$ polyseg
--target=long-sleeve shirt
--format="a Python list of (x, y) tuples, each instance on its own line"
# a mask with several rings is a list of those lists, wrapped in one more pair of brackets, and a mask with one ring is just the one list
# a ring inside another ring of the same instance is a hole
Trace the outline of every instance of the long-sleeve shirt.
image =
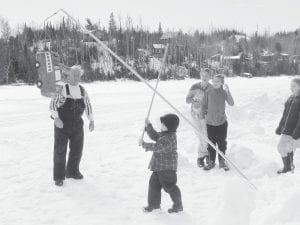
[(80, 85), (73, 86), (68, 84), (70, 93), (68, 96), (67, 93), (66, 86), (64, 85), (59, 93), (56, 95), (51, 99), (50, 108), (51, 115), (53, 118), (57, 118), (59, 117), (57, 109), (63, 105), (65, 104), (66, 98), (79, 99), (83, 98), (85, 106), (85, 113), (87, 117), (90, 121), (94, 121), (94, 118), (91, 104), (90, 99), (87, 92), (83, 89), (84, 91), (83, 97), (82, 95), (80, 87)]
[(147, 152), (148, 151), (152, 151), (153, 153), (151, 160), (149, 164), (149, 169), (152, 171), (175, 170), (176, 172), (177, 168), (178, 162), (177, 144), (177, 140), (176, 133), (174, 132), (157, 132), (154, 130), (152, 125), (151, 124), (147, 126), (146, 131), (148, 135), (155, 143), (149, 143), (143, 142), (143, 148), (145, 148)]
[(227, 117), (225, 111), (225, 102), (227, 102), (230, 106), (234, 106), (234, 101), (232, 96), (230, 92), (226, 92), (224, 89), (220, 88), (211, 88), (205, 95), (203, 103), (203, 112), (206, 116), (206, 121), (208, 125), (215, 126), (219, 126), (223, 124), (227, 121)]
[(205, 119), (205, 115), (203, 113), (203, 102), (206, 91), (207, 93), (212, 87), (213, 86), (209, 83), (204, 87), (201, 83), (201, 82), (194, 84), (190, 89), (188, 94), (186, 98), (186, 101), (189, 105), (191, 102), (191, 113), (194, 119), (198, 120), (202, 120)]

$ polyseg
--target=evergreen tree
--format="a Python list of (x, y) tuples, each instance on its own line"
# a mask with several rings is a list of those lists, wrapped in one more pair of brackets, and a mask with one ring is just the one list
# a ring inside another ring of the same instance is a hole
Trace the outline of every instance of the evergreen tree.
[(279, 55), (282, 51), (282, 47), (280, 43), (278, 42), (276, 42), (275, 47), (275, 49)]
[(110, 14), (109, 25), (109, 30), (108, 28), (110, 39), (116, 38), (117, 30), (116, 22), (114, 16), (114, 14), (112, 13)]
[(162, 26), (161, 27), (161, 23), (160, 21), (158, 29), (158, 33), (159, 37), (161, 37), (163, 33)]

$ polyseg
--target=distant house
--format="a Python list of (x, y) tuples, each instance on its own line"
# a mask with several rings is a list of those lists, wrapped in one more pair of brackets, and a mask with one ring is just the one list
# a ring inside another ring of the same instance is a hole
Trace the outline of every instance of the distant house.
[(152, 53), (153, 57), (158, 58), (163, 58), (164, 53), (165, 51), (166, 45), (164, 44), (153, 44), (152, 47)]
[(139, 48), (138, 50), (137, 48), (137, 52), (136, 50), (138, 58), (141, 59), (142, 59), (150, 55), (150, 54), (148, 50)]
[(244, 40), (248, 41), (250, 38), (244, 34), (237, 34), (235, 35), (231, 35), (229, 38), (229, 40), (235, 40), (237, 42), (244, 41)]

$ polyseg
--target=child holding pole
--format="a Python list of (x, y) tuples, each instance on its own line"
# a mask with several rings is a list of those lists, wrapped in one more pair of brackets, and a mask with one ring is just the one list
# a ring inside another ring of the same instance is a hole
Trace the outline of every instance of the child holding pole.
[[(205, 95), (203, 103), (203, 112), (206, 116), (207, 130), (208, 137), (211, 142), (216, 145), (221, 152), (225, 154), (227, 147), (227, 134), (228, 124), (226, 114), (225, 112), (226, 102), (231, 106), (234, 106), (234, 101), (229, 89), (228, 85), (224, 84), (224, 76), (220, 74), (213, 76), (212, 84), (213, 88), (208, 91)], [(209, 156), (208, 165), (204, 167), (204, 170), (210, 170), (215, 167), (216, 151), (209, 144), (208, 148)], [(223, 168), (226, 172), (229, 169), (224, 159), (221, 155), (218, 155), (219, 164), (219, 168)]]
[(146, 119), (145, 130), (148, 135), (155, 143), (146, 143), (141, 139), (139, 144), (147, 151), (151, 151), (153, 152), (149, 167), (152, 172), (149, 183), (148, 194), (148, 206), (144, 207), (144, 212), (151, 212), (156, 209), (160, 209), (161, 199), (161, 189), (164, 189), (170, 196), (173, 202), (173, 206), (167, 211), (170, 213), (177, 213), (183, 210), (181, 195), (181, 191), (177, 185), (177, 167), (178, 163), (177, 144), (177, 137), (176, 133), (179, 123), (179, 119), (177, 115), (173, 114), (168, 114), (160, 118), (161, 124), (161, 132), (155, 131), (151, 123)]
[[(210, 78), (210, 73), (209, 69), (204, 69), (200, 71), (201, 81), (193, 85), (190, 89), (188, 94), (186, 98), (186, 102), (187, 104), (191, 104), (191, 113), (194, 123), (198, 128), (199, 130), (203, 135), (203, 136), (207, 137), (207, 130), (206, 125), (205, 116), (202, 109), (203, 107), (203, 102), (205, 94), (206, 93), (212, 88), (212, 86), (209, 82)], [(203, 168), (205, 165), (205, 160), (208, 156), (207, 145), (206, 141), (202, 139), (199, 135), (196, 134), (198, 138), (199, 143), (198, 146), (198, 153), (197, 164), (199, 168)]]
[(283, 169), (279, 170), (278, 174), (286, 173), (292, 171), (294, 168), (293, 160), (295, 148), (300, 147), (300, 78), (296, 78), (292, 80), (290, 85), (292, 94), (288, 99), (285, 104), (283, 114), (278, 127), (276, 130), (276, 134), (281, 135), (277, 148), (282, 158), (283, 164)]

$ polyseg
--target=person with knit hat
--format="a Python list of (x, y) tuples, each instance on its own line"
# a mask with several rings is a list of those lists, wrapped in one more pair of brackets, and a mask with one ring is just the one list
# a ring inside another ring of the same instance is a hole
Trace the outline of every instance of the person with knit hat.
[(151, 212), (156, 209), (160, 209), (161, 199), (161, 189), (162, 189), (169, 194), (173, 202), (173, 206), (167, 211), (170, 213), (177, 213), (183, 210), (182, 200), (181, 196), (181, 192), (177, 184), (177, 168), (178, 164), (177, 141), (177, 137), (176, 132), (179, 125), (179, 119), (177, 115), (173, 114), (168, 114), (160, 118), (161, 124), (161, 132), (155, 131), (151, 123), (146, 119), (145, 126), (145, 130), (149, 137), (156, 143), (147, 143), (142, 140), (141, 139), (139, 144), (144, 148), (146, 152), (150, 151), (153, 152), (149, 167), (152, 172), (149, 183), (148, 194), (148, 206), (144, 207), (144, 212)]
[[(67, 83), (61, 89), (58, 94), (52, 98), (50, 106), (51, 116), (54, 120), (54, 161), (53, 178), (56, 186), (62, 186), (65, 178), (84, 179), (79, 169), (79, 166), (82, 154), (84, 137), (84, 133), (82, 115), (84, 112), (89, 120), (89, 130), (94, 131), (94, 121), (92, 109), (89, 96), (81, 84), (79, 86), (80, 79), (83, 73), (80, 66), (74, 66), (63, 71), (67, 76)], [(67, 165), (66, 164), (66, 157), (68, 142), (70, 149)]]
[[(224, 76), (220, 74), (214, 76), (212, 82), (213, 88), (208, 91), (205, 95), (203, 105), (203, 112), (206, 116), (207, 130), (208, 137), (211, 142), (216, 145), (221, 152), (225, 155), (227, 148), (227, 133), (228, 125), (227, 118), (225, 113), (226, 101), (230, 106), (234, 106), (234, 101), (230, 91), (228, 85), (224, 83)], [(208, 148), (209, 156), (208, 165), (204, 166), (204, 170), (210, 170), (215, 167), (216, 153), (215, 149), (209, 145)], [(221, 168), (228, 172), (229, 169), (224, 159), (221, 155), (218, 155), (219, 164), (219, 168)]]

